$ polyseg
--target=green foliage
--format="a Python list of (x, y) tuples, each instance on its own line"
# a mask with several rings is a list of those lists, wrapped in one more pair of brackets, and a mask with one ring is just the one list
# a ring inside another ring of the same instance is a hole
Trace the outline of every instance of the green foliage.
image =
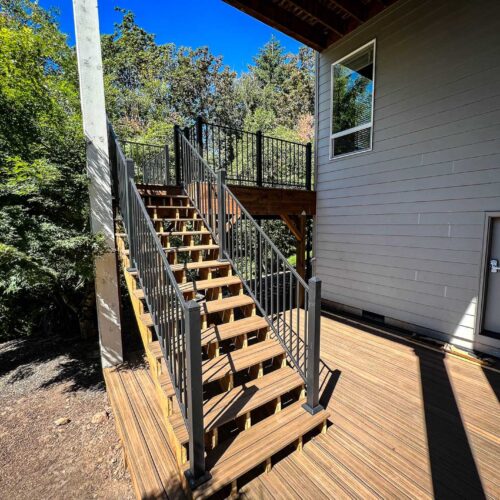
[[(56, 12), (43, 10), (34, 0), (0, 0), (0, 170), (0, 338), (40, 332), (66, 331), (86, 333), (92, 326), (93, 282), (93, 257), (103, 250), (102, 238), (92, 236), (89, 227), (88, 194), (75, 53), (69, 46), (56, 21)], [(157, 43), (154, 36), (137, 25), (132, 12), (122, 11), (123, 16), (113, 34), (102, 36), (102, 43), (107, 112), (120, 137), (162, 144), (171, 143), (173, 124), (190, 125), (199, 114), (208, 121), (265, 132), (292, 140), (308, 141), (312, 136), (313, 88), (313, 52), (303, 47), (298, 54), (287, 54), (275, 38), (264, 46), (246, 72), (239, 77), (206, 47), (193, 48)], [(280, 221), (263, 222), (265, 229), (288, 257), (296, 251), (294, 239)]]
[(0, 115), (9, 118), (0, 120), (0, 338), (46, 331), (87, 329), (91, 321), (81, 315), (82, 305), (92, 296), (93, 284), (92, 258), (103, 248), (100, 239), (91, 236), (88, 225), (88, 197), (75, 62), (74, 53), (68, 46), (51, 13), (26, 0), (0, 0)]
[(241, 120), (241, 108), (238, 104), (235, 88), (235, 73), (223, 64), (222, 57), (215, 57), (206, 46), (194, 49), (187, 47), (177, 47), (173, 44), (158, 45), (155, 41), (155, 36), (146, 32), (135, 23), (134, 13), (122, 10), (123, 16), (121, 23), (116, 25), (114, 34), (102, 36), (103, 60), (108, 114), (119, 134), (130, 139), (140, 140), (155, 139), (162, 144), (170, 140), (172, 126), (177, 123), (181, 126), (191, 125), (198, 115), (208, 119), (216, 119), (222, 123), (237, 125)]

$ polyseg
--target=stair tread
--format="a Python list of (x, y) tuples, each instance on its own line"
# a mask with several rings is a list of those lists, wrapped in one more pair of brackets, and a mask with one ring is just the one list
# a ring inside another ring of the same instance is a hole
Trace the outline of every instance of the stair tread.
[[(164, 248), (165, 253), (173, 253), (198, 251), (215, 250), (219, 248), (219, 246), (214, 244), (206, 245), (198, 245), (184, 246), (176, 247)], [(129, 250), (127, 249), (123, 251), (124, 255), (129, 255)]]
[(147, 210), (148, 209), (163, 209), (161, 208), (168, 209), (186, 209), (193, 210), (197, 209), (194, 206), (190, 205), (146, 205)]
[(246, 295), (237, 295), (218, 300), (204, 302), (200, 304), (201, 310), (202, 315), (215, 313), (234, 308), (246, 306), (254, 304), (254, 300), (250, 297)]
[[(159, 236), (186, 236), (201, 235), (205, 235), (212, 234), (207, 230), (188, 230), (186, 231), (158, 231), (155, 233)], [(122, 238), (127, 238), (127, 234), (122, 232), (116, 232), (115, 235)]]
[(265, 460), (283, 449), (311, 430), (320, 425), (328, 418), (330, 412), (323, 410), (314, 415), (310, 415), (302, 406), (303, 402), (299, 401), (279, 412), (267, 418), (239, 434), (226, 446), (220, 446), (208, 453), (206, 460), (207, 469), (210, 471), (211, 477), (208, 481), (199, 486), (193, 493), (195, 498), (209, 495), (235, 480), (258, 465), (262, 464)]
[(175, 390), (173, 385), (171, 381), (170, 374), (169, 376), (168, 371), (161, 373), (158, 377), (158, 381), (166, 396), (169, 397), (173, 397), (175, 394)]
[(198, 222), (202, 222), (204, 221), (200, 218), (196, 218), (192, 217), (185, 218), (179, 217), (180, 218), (170, 217), (165, 218), (157, 217), (156, 218), (152, 218), (150, 219), (154, 222), (159, 222), (163, 221), (172, 222), (179, 221), (183, 222), (192, 221)]
[(219, 325), (212, 325), (208, 328), (202, 331), (202, 346), (205, 346), (212, 342), (218, 341), (219, 342), (247, 333), (249, 333), (266, 328), (268, 328), (268, 323), (263, 317), (257, 316), (251, 316), (239, 320)]
[(208, 244), (204, 245), (196, 245), (186, 246), (174, 247), (164, 248), (164, 251), (167, 253), (183, 252), (194, 251), (210, 250), (214, 250), (219, 248), (219, 246), (215, 244)]
[(150, 355), (157, 359), (162, 357), (163, 355), (159, 341), (155, 340), (155, 341), (150, 342), (148, 346)]
[(241, 279), (237, 276), (228, 276), (226, 277), (215, 278), (204, 280), (199, 280), (194, 282), (190, 282), (182, 284), (179, 284), (181, 291), (185, 293), (193, 292), (196, 290), (202, 290), (206, 289), (215, 288), (234, 285), (242, 283)]
[(186, 199), (189, 197), (184, 194), (171, 194), (167, 193), (167, 188), (160, 188), (156, 186), (150, 186), (138, 184), (137, 186), (139, 193), (143, 196), (167, 197), (170, 198), (179, 198)]
[[(246, 333), (250, 333), (256, 331), (268, 328), (268, 323), (263, 317), (257, 316), (252, 316), (235, 321), (219, 325), (213, 325), (201, 332), (201, 337), (202, 347), (207, 345), (212, 342), (217, 341), (221, 342), (221, 341), (230, 339)], [(159, 358), (163, 356), (158, 339), (149, 343), (149, 349), (152, 356)]]
[(152, 317), (150, 313), (145, 313), (140, 316), (141, 321), (143, 322), (145, 326), (150, 327), (154, 326), (153, 325)]
[(202, 379), (204, 384), (221, 379), (230, 374), (233, 374), (265, 361), (271, 359), (284, 353), (284, 350), (277, 340), (273, 339), (262, 341), (251, 346), (234, 351), (214, 358), (208, 359), (202, 362)]
[[(238, 307), (249, 305), (254, 303), (253, 299), (245, 295), (237, 295), (218, 300), (204, 302), (200, 304), (201, 314), (210, 314)], [(141, 316), (142, 321), (148, 326), (152, 326), (153, 322), (150, 313), (146, 313)], [(142, 288), (134, 289), (134, 296), (140, 300), (144, 300), (144, 292)]]
[(210, 260), (210, 261), (191, 262), (186, 264), (177, 264), (171, 265), (171, 270), (174, 272), (181, 271), (185, 269), (190, 270), (212, 268), (229, 267), (231, 264), (227, 261)]
[(206, 230), (200, 230), (196, 231), (196, 230), (192, 231), (188, 230), (186, 231), (169, 231), (157, 232), (157, 235), (162, 236), (185, 236), (200, 235), (204, 235), (211, 234), (210, 231)]
[[(272, 401), (278, 397), (303, 385), (303, 379), (291, 367), (287, 366), (274, 371), (264, 376), (237, 387), (227, 392), (220, 394), (205, 401), (203, 407), (205, 432), (209, 432), (213, 429), (220, 426)], [(182, 414), (174, 414), (170, 417), (170, 423), (178, 440), (182, 444), (186, 444), (190, 438)]]

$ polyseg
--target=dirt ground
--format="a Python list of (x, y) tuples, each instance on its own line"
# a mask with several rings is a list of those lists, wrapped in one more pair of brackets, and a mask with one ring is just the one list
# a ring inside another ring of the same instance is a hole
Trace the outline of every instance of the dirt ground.
[(30, 339), (0, 343), (0, 499), (79, 499), (100, 498), (125, 500), (134, 498), (129, 475), (125, 468), (122, 451), (115, 428), (114, 418), (106, 396), (99, 360), (96, 341), (84, 342), (77, 339)]

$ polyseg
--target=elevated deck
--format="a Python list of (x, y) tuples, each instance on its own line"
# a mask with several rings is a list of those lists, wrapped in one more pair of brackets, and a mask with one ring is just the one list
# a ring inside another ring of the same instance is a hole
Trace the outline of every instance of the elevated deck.
[[(322, 317), (322, 403), (329, 408), (331, 425), (326, 433), (305, 444), (302, 453), (294, 453), (283, 459), (273, 458), (274, 467), (270, 472), (250, 480), (240, 491), (248, 498), (334, 498), (344, 497), (367, 498), (393, 497), (432, 498), (500, 498), (500, 469), (497, 464), (500, 453), (500, 374), (497, 370), (481, 366), (403, 339), (386, 330), (374, 330), (352, 322)], [(164, 420), (154, 398), (155, 387), (146, 366), (116, 370), (107, 370), (105, 374), (109, 397), (117, 418), (118, 431), (123, 441), (128, 464), (138, 498), (182, 498), (184, 494), (173, 452), (169, 447)]]

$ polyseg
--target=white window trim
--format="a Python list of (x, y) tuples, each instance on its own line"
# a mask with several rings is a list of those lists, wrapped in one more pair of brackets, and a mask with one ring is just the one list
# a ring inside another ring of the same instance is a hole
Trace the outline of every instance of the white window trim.
[[(374, 112), (375, 81), (376, 69), (376, 39), (374, 39), (332, 63), (331, 68), (331, 83), (330, 106), (330, 112), (329, 116), (330, 120), (329, 155), (330, 160), (334, 160), (353, 155), (361, 154), (372, 151), (373, 147), (373, 134)], [(373, 87), (371, 109), (371, 119), (369, 123), (357, 126), (337, 133), (333, 133), (333, 104), (334, 78), (333, 74), (335, 65), (336, 65), (371, 46), (373, 46)], [(366, 129), (371, 127), (370, 134), (370, 147), (359, 151), (337, 155), (333, 155), (333, 140), (339, 137), (362, 130)]]

